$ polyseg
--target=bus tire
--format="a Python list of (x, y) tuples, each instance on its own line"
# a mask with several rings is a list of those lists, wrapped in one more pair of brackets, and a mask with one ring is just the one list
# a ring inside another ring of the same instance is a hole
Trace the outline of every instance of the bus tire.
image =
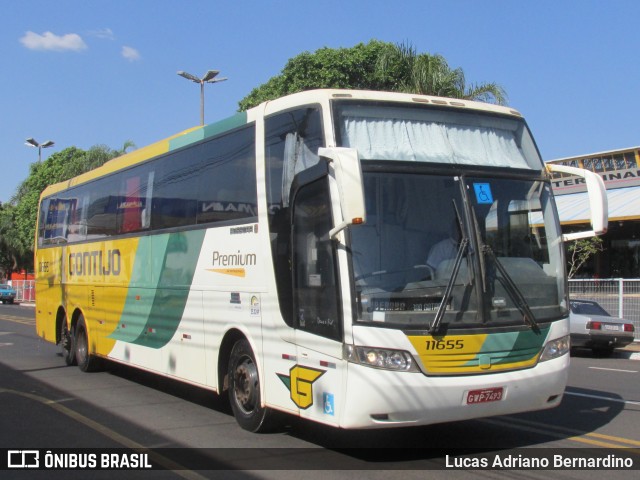
[(60, 344), (62, 356), (65, 361), (66, 365), (71, 366), (77, 364), (76, 356), (75, 335), (75, 331), (69, 332), (66, 320), (62, 319), (61, 323), (60, 332)]
[(258, 370), (254, 354), (248, 341), (244, 338), (237, 341), (233, 346), (230, 357), (228, 377), (229, 381), (229, 399), (236, 421), (242, 428), (251, 432), (266, 432), (270, 427), (268, 420), (272, 413), (268, 408), (261, 406), (260, 381)]
[(74, 329), (75, 345), (75, 355), (78, 367), (84, 372), (89, 372), (97, 370), (99, 367), (99, 359), (90, 353), (89, 344), (89, 339), (85, 321), (83, 316), (81, 313), (78, 318)]

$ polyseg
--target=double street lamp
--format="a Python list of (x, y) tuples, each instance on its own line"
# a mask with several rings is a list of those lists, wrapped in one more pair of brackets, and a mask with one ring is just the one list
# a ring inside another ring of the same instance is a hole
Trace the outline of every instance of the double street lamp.
[(42, 148), (46, 148), (50, 147), (54, 145), (53, 141), (49, 140), (41, 144), (32, 138), (27, 138), (25, 144), (26, 145), (32, 147), (38, 148), (38, 161), (40, 164), (41, 160), (41, 154)]
[(187, 79), (196, 83), (200, 84), (201, 89), (200, 112), (201, 121), (201, 125), (204, 125), (204, 83), (216, 83), (221, 82), (227, 80), (227, 77), (221, 78), (215, 78), (220, 72), (216, 70), (208, 70), (205, 75), (201, 78), (186, 72), (182, 71), (178, 71), (177, 74)]

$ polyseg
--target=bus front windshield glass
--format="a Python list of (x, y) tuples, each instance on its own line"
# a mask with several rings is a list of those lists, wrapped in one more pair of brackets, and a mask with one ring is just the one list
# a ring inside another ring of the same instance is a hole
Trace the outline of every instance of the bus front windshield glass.
[(565, 314), (563, 264), (558, 231), (552, 208), (549, 183), (533, 180), (398, 173), (364, 172), (367, 215), (367, 224), (350, 226), (351, 248), (359, 321), (378, 322), (408, 328), (432, 328), (437, 315), (442, 326), (451, 328), (475, 325), (529, 325), (532, 329), (540, 322), (556, 320)]
[(431, 329), (485, 326), (526, 325), (535, 329), (539, 323), (560, 319), (567, 314), (560, 234), (549, 183), (540, 179), (543, 165), (523, 119), (467, 111), (439, 110), (418, 105), (406, 106), (345, 102), (335, 104), (334, 113), (338, 145), (357, 149), (362, 163), (366, 201), (367, 220), (365, 224), (350, 226), (350, 248), (359, 321), (402, 328)]

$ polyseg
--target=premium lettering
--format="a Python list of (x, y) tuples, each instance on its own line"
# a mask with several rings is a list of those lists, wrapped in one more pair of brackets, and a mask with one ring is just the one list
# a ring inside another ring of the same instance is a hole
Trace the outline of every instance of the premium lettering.
[(113, 250), (99, 251), (93, 251), (70, 253), (68, 264), (69, 275), (84, 276), (119, 275), (121, 271), (121, 254), (119, 249), (111, 249)]
[(213, 251), (213, 266), (217, 267), (252, 266), (257, 264), (257, 255), (252, 253), (243, 254), (238, 249), (238, 252), (234, 254), (223, 254), (217, 251)]

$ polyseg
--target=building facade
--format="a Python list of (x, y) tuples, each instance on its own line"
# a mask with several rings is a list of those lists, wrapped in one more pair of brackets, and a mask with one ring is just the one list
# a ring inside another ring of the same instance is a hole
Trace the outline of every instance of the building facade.
[[(609, 230), (602, 238), (604, 249), (582, 268), (579, 276), (599, 278), (640, 278), (640, 146), (580, 156), (553, 160), (548, 162), (587, 169), (597, 173), (603, 178), (607, 191), (609, 219)], [(553, 188), (558, 206), (563, 231), (584, 230), (589, 223), (590, 213), (585, 184), (583, 179), (563, 174), (554, 173)]]

